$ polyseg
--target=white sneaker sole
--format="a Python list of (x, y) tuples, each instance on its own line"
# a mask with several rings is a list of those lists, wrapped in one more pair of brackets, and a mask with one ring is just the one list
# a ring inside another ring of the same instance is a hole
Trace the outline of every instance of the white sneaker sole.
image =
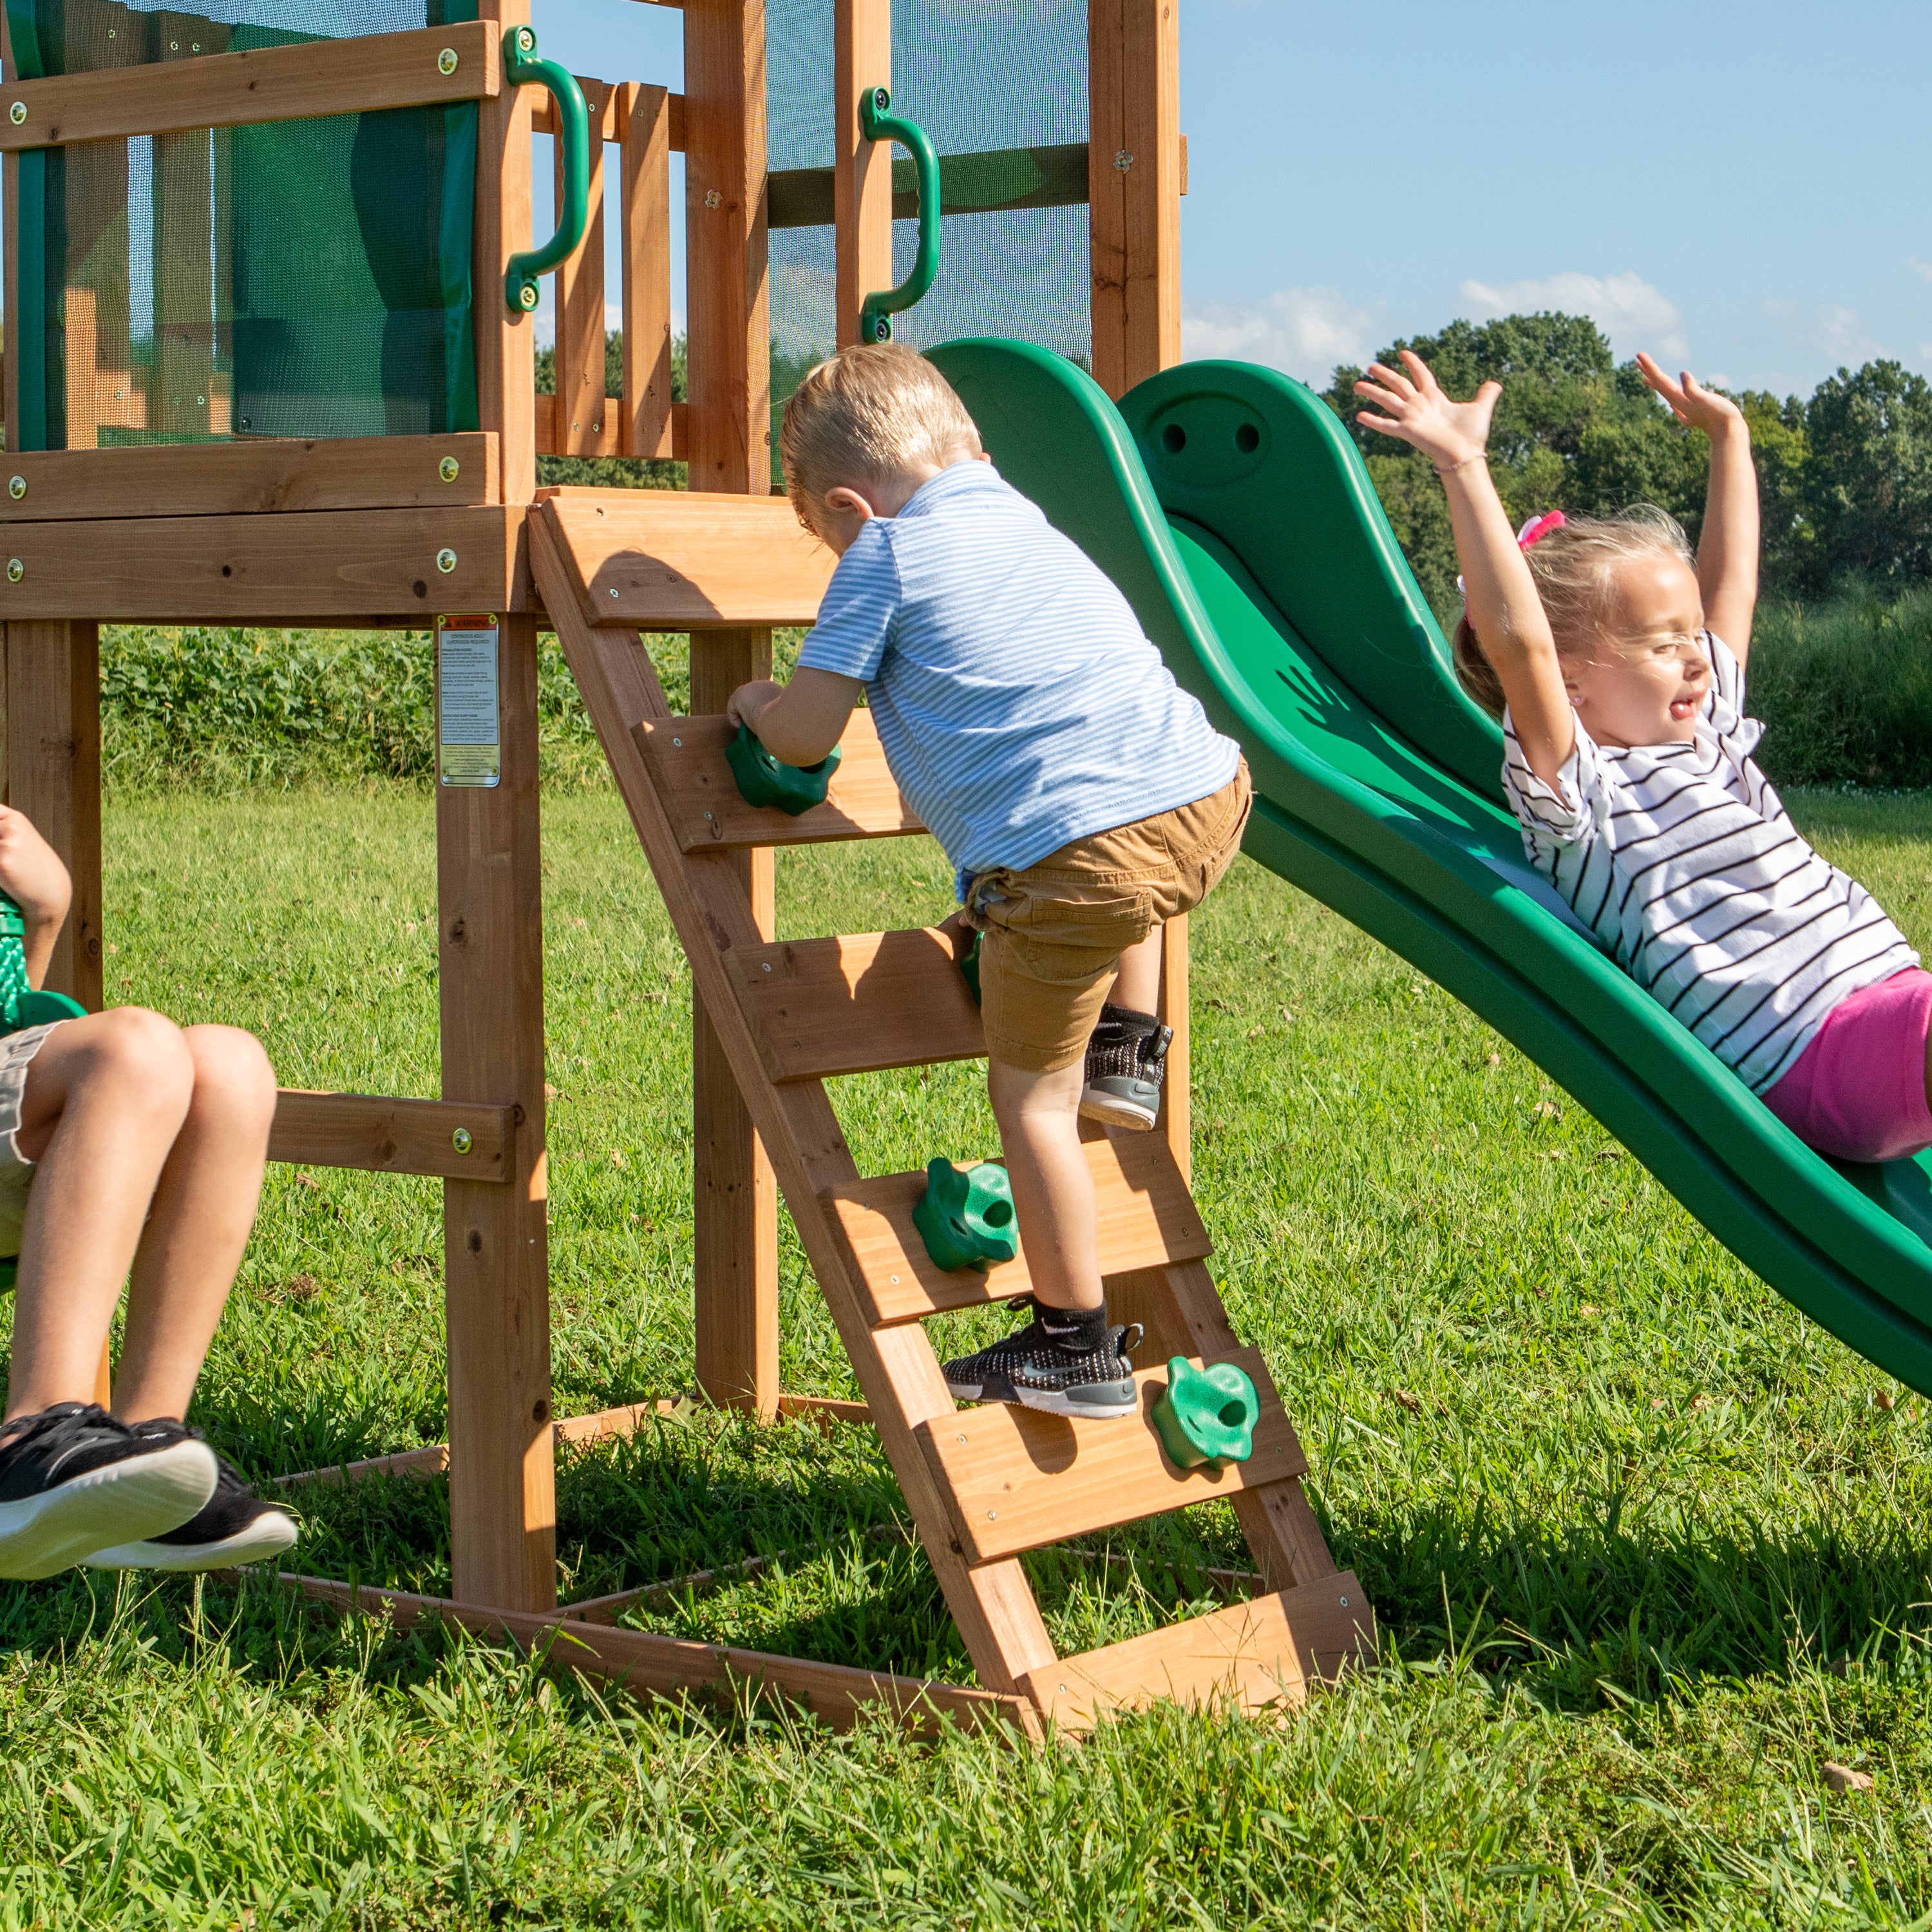
[(284, 1512), (270, 1509), (242, 1531), (213, 1543), (190, 1544), (138, 1540), (98, 1550), (83, 1559), (88, 1567), (108, 1570), (137, 1569), (185, 1574), (238, 1568), (280, 1556), (293, 1546), (299, 1536), (296, 1522)]
[(58, 1574), (110, 1544), (124, 1544), (164, 1534), (193, 1518), (213, 1496), (219, 1475), (214, 1453), (201, 1443), (184, 1439), (150, 1454), (127, 1458), (71, 1478), (37, 1496), (0, 1504), (0, 1578), (33, 1581)]
[(1127, 1419), (1138, 1413), (1138, 1391), (1132, 1391), (1118, 1402), (1103, 1404), (1074, 1401), (1064, 1393), (1016, 1387), (1012, 1395), (985, 1396), (982, 1384), (969, 1385), (948, 1382), (949, 1391), (958, 1400), (971, 1402), (992, 1401), (1023, 1406), (1037, 1412), (1070, 1417), (1107, 1420)]
[(1151, 1132), (1157, 1125), (1158, 1114), (1111, 1096), (1083, 1094), (1077, 1110), (1081, 1117), (1134, 1132)]

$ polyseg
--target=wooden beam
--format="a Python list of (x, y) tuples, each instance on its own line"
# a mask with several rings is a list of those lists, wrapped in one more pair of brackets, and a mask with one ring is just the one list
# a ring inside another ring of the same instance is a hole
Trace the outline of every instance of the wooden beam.
[(538, 785), (536, 625), (529, 616), (503, 616), (499, 629), (500, 782), (492, 788), (439, 786), (436, 802), (442, 1099), (510, 1106), (517, 1117), (506, 1186), (455, 1178), (445, 1180), (445, 1262), (451, 1462), (450, 1508), (453, 1587), (466, 1599), (526, 1610), (548, 1609), (555, 1598), (554, 1503), (548, 1286), (541, 864)]
[[(664, 94), (665, 132), (670, 152), (685, 152), (685, 95), (644, 82), (609, 83), (623, 92), (646, 95)], [(556, 124), (555, 110), (545, 95), (532, 104), (532, 133), (555, 136)], [(605, 133), (605, 140), (622, 141), (623, 108), (620, 104), (615, 111), (616, 130)], [(607, 113), (606, 128), (612, 126), (612, 117)], [(602, 87), (606, 82), (582, 82)]]
[(1250, 1376), (1261, 1399), (1250, 1459), (1217, 1469), (1210, 1464), (1184, 1471), (1168, 1459), (1150, 1415), (1168, 1384), (1166, 1366), (1136, 1372), (1140, 1413), (1128, 1420), (1072, 1419), (1005, 1404), (982, 1404), (922, 1424), (916, 1436), (937, 1476), (969, 1563), (984, 1562), (1202, 1502), (1285, 1482), (1306, 1472), (1306, 1461), (1259, 1352), (1241, 1348), (1224, 1356)]
[[(592, 134), (589, 158), (586, 221), (583, 244), (556, 271), (554, 423), (559, 454), (585, 456), (596, 454), (608, 424), (615, 431), (619, 412), (605, 397), (604, 146), (614, 129), (604, 128), (617, 106), (617, 90), (607, 82), (583, 81)], [(563, 143), (554, 146), (556, 214), (560, 221), (564, 210), (565, 160)]]
[(424, 29), (328, 40), (21, 81), (0, 86), (0, 151), (15, 150), (497, 97), (501, 86), (499, 40), (486, 20)]
[(92, 622), (9, 622), (4, 626), (4, 784), (7, 802), (28, 818), (67, 866), (73, 884), (70, 908), (55, 946), (45, 985), (98, 1012), (104, 1004), (98, 626)]
[(254, 514), (360, 508), (476, 506), (495, 502), (500, 494), (496, 438), (483, 432), (436, 436), (310, 440), (260, 439), (232, 442), (16, 452), (7, 466), (7, 488), (0, 492), (0, 523)]
[(842, 347), (857, 342), (860, 314), (867, 295), (892, 286), (892, 158), (890, 143), (874, 143), (864, 137), (860, 122), (860, 97), (875, 87), (891, 86), (892, 0), (837, 0), (834, 25), (836, 303), (836, 342)]
[[(477, 178), (473, 232), (473, 284), (479, 428), (499, 434), (502, 500), (513, 506), (529, 503), (536, 490), (534, 318), (508, 309), (502, 280), (512, 254), (532, 246), (532, 88), (513, 86), (483, 104), (478, 109)], [(530, 0), (478, 0), (479, 20), (498, 45), (507, 29), (530, 23)], [(444, 601), (444, 609), (504, 609), (502, 599)]]
[(673, 361), (670, 238), (670, 96), (664, 88), (631, 83), (622, 91), (621, 208), (622, 399), (616, 413), (622, 429), (621, 453), (632, 457), (660, 455), (673, 431)]
[(285, 1088), (280, 1090), (269, 1145), (270, 1160), (298, 1165), (438, 1176), (466, 1180), (501, 1182), (507, 1179), (514, 1129), (512, 1107)]
[[(694, 491), (562, 490), (546, 496), (542, 512), (557, 533), (580, 610), (590, 625), (630, 629), (730, 630), (747, 626), (812, 622), (837, 560), (799, 521), (785, 498)], [(724, 650), (722, 640), (706, 648)]]
[[(628, 450), (623, 446), (625, 412), (614, 408), (606, 411), (602, 433), (594, 439), (594, 446), (588, 453), (596, 456), (620, 456), (684, 460), (687, 453), (687, 404), (679, 401), (668, 405), (668, 422), (658, 430), (656, 446)], [(538, 393), (533, 397), (536, 447), (539, 454), (558, 454), (554, 394)], [(539, 500), (553, 492), (558, 486), (542, 486), (536, 493)]]
[[(527, 602), (527, 574), (522, 554), (524, 512), (502, 506), (19, 524), (0, 536), (8, 565), (0, 578), (0, 619), (93, 617), (107, 621), (268, 621), (416, 613), (426, 625), (437, 610), (520, 609)], [(437, 560), (446, 550), (453, 554), (450, 570), (442, 570)]]

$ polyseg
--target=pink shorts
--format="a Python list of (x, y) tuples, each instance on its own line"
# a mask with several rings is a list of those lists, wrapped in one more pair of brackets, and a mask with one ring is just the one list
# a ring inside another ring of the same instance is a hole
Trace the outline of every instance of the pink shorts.
[(1871, 1163), (1900, 1159), (1932, 1146), (1932, 1112), (1927, 1095), (1927, 1041), (1932, 1021), (1932, 972), (1912, 968), (1858, 991), (1832, 1011), (1791, 1069), (1762, 1098), (1774, 1114), (1812, 1148), (1838, 1159)]

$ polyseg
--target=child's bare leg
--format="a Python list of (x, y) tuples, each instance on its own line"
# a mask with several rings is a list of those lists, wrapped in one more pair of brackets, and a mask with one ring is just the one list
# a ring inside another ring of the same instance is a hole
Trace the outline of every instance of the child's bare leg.
[(71, 1021), (55, 1029), (27, 1069), (17, 1142), (22, 1156), (36, 1162), (16, 1294), (6, 1419), (38, 1412), (60, 1402), (92, 1401), (99, 1360), (161, 1169), (188, 1111), (194, 1081), (193, 1061), (180, 1030), (159, 1015), (129, 1007)]
[(115, 1384), (115, 1412), (125, 1421), (183, 1416), (242, 1258), (258, 1204), (277, 1094), (275, 1076), (265, 1051), (253, 1035), (236, 1028), (203, 1024), (182, 1034), (193, 1065), (192, 1094), (184, 1119), (160, 1173), (150, 1215), (134, 1258), (123, 1350)]
[(1162, 926), (1155, 925), (1144, 940), (1121, 953), (1117, 977), (1108, 996), (1108, 1004), (1135, 1012), (1152, 1015), (1158, 1012), (1161, 982)]
[(992, 1059), (988, 1062), (988, 1091), (1000, 1135), (1034, 1293), (1042, 1302), (1055, 1307), (1094, 1310), (1104, 1304), (1097, 1253), (1097, 1199), (1090, 1170), (1082, 1149), (1077, 1119), (1084, 1076), (1081, 1062), (1045, 1073), (1027, 1070)]

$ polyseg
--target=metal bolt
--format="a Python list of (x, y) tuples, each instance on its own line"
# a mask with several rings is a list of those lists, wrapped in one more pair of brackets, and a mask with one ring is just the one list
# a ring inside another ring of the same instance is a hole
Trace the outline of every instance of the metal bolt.
[(178, 41), (170, 41), (170, 51), (178, 51)]
[(456, 71), (459, 64), (459, 57), (454, 48), (446, 46), (440, 50), (437, 57), (437, 66), (440, 73), (446, 76), (452, 75)]
[(453, 573), (458, 566), (458, 554), (452, 548), (446, 547), (439, 550), (436, 559), (436, 567), (440, 572), (446, 574)]
[(619, 590), (613, 586), (610, 590), (609, 595), (614, 599), (618, 598), (620, 594)]
[(890, 1280), (892, 1285), (898, 1285), (900, 1281), (900, 1276), (896, 1274), (890, 1276)]
[[(965, 1444), (967, 1438), (964, 1434), (960, 1433), (956, 1436), (956, 1442), (959, 1444)], [(897, 1277), (893, 1277), (896, 1281)]]
[(593, 434), (601, 434), (603, 427), (602, 422), (599, 421), (592, 424), (592, 428)]
[(196, 400), (197, 406), (205, 406), (207, 400), (206, 395), (198, 395)]
[(674, 748), (682, 748), (682, 738), (674, 736), (671, 741)]
[(1114, 158), (1114, 164), (1117, 170), (1124, 172), (1129, 171), (1134, 164), (1135, 157), (1130, 151), (1123, 148), (1118, 151)]
[(455, 1152), (460, 1155), (468, 1155), (472, 1149), (473, 1140), (471, 1131), (465, 1127), (459, 1126), (452, 1131), (452, 1144)]
[(16, 100), (11, 104), (9, 110), (10, 120), (16, 125), (24, 124), (27, 118), (28, 111), (25, 101)]
[(532, 29), (526, 26), (517, 29), (516, 43), (519, 53), (526, 57), (535, 52), (537, 44), (536, 38)]
[[(711, 822), (714, 818), (712, 812), (707, 811), (703, 813), (703, 818), (707, 822)], [(769, 966), (766, 970), (769, 970)]]
[(873, 90), (873, 104), (875, 112), (885, 112), (890, 109), (890, 96), (889, 90), (883, 86)]
[(438, 472), (440, 479), (446, 483), (454, 482), (460, 475), (460, 463), (454, 456), (446, 456), (440, 460)]
[(521, 286), (519, 294), (520, 305), (524, 310), (534, 310), (539, 303), (539, 292), (534, 281), (526, 281)]
[(992, 1521), (997, 1520), (997, 1510), (989, 1510), (988, 1513), (988, 1520)]
[(704, 197), (704, 205), (708, 209), (716, 210), (722, 206), (724, 198), (720, 190), (715, 188), (707, 191)]
[[(772, 970), (772, 965), (768, 962), (763, 964), (762, 969), (766, 974), (770, 974)], [(711, 814), (706, 814), (708, 818)]]
[(197, 54), (201, 51), (200, 44), (194, 42), (191, 46), (191, 51)]
[(7, 567), (7, 576), (10, 582), (16, 584), (22, 580), (26, 573), (25, 566), (21, 559), (15, 557), (9, 560)]
[(23, 498), (26, 494), (27, 486), (24, 476), (16, 475), (10, 479), (9, 485), (9, 494), (16, 500)]

